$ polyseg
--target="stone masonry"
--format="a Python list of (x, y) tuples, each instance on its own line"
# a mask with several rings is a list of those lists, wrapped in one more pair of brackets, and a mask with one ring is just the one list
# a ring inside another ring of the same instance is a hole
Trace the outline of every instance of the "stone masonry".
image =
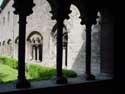
[[(52, 15), (48, 12), (52, 10), (51, 9), (49, 3), (45, 0), (33, 0), (36, 5), (33, 9), (33, 14), (29, 16), (28, 16), (27, 20), (26, 39), (26, 63), (33, 63), (51, 67), (55, 67), (56, 61), (56, 42), (53, 37), (52, 35), (52, 31), (56, 23), (56, 21), (50, 19)], [(65, 21), (66, 30), (65, 28), (64, 31), (69, 33), (68, 34), (68, 64), (69, 65), (65, 66), (65, 51), (63, 51), (63, 68), (66, 68), (74, 70), (79, 73), (81, 73), (85, 71), (85, 39), (86, 41), (85, 32), (85, 25), (80, 25), (81, 18), (80, 20), (79, 18), (80, 14), (77, 8), (73, 5), (71, 7), (72, 12), (70, 15), (70, 19)], [(12, 8), (13, 0), (10, 0), (3, 9), (0, 14), (0, 55), (3, 55), (18, 59), (17, 58), (18, 56), (18, 16), (13, 14), (14, 9)], [(93, 69), (95, 74), (100, 72), (100, 65), (99, 67), (100, 61), (100, 26), (97, 22), (97, 24), (92, 26), (92, 60), (91, 58), (92, 66), (92, 71)]]

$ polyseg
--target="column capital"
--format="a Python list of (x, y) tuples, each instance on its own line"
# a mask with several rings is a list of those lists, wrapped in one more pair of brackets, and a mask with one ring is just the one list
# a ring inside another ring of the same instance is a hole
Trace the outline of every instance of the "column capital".
[(80, 1), (75, 2), (75, 4), (79, 10), (80, 14), (80, 17), (79, 17), (81, 20), (81, 25), (86, 24), (87, 24), (91, 25), (96, 23), (97, 13), (98, 10), (97, 5), (92, 4), (93, 2), (94, 1), (84, 0), (86, 1), (82, 0), (78, 0)]
[(50, 18), (53, 20), (58, 20), (63, 19), (61, 20), (68, 19), (69, 19), (69, 15), (71, 12), (70, 8), (71, 4), (71, 1), (69, 0), (47, 0), (49, 3), (51, 7), (51, 9), (50, 14), (51, 12), (53, 16)]
[(12, 5), (15, 9), (14, 13), (17, 15), (23, 15), (27, 16), (33, 13), (32, 9), (35, 5), (33, 2), (33, 0), (14, 0), (14, 4)]

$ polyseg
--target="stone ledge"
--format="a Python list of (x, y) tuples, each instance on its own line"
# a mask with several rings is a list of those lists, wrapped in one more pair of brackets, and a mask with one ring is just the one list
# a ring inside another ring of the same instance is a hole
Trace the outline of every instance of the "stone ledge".
[(81, 77), (76, 77), (78, 78), (69, 78), (68, 80), (68, 84), (57, 84), (52, 81), (53, 80), (41, 81), (37, 81), (31, 82), (31, 88), (25, 89), (17, 89), (16, 90), (15, 85), (14, 83), (4, 84), (0, 84), (0, 93), (15, 93), (22, 92), (37, 91), (43, 91), (47, 89), (46, 93), (47, 91), (50, 92), (47, 90), (54, 90), (54, 89), (56, 90), (60, 88), (64, 89), (63, 88), (65, 87), (66, 88), (77, 86), (81, 86), (82, 84), (82, 88), (83, 87), (87, 85), (93, 85), (93, 86), (103, 82), (105, 83), (105, 81), (112, 81), (112, 78), (110, 77), (96, 77), (96, 80), (94, 80), (88, 81), (84, 79), (81, 79)]

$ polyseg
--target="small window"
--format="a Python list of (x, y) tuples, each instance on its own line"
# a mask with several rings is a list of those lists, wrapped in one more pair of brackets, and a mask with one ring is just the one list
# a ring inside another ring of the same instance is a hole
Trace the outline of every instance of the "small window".
[(5, 17), (3, 17), (3, 26), (5, 23)]
[(8, 23), (10, 19), (10, 10), (8, 13)]

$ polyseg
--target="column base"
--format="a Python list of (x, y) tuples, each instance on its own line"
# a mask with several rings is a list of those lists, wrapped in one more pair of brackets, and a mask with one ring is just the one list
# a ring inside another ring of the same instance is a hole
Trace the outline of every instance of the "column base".
[(55, 76), (51, 79), (57, 84), (67, 84), (68, 83), (67, 78), (66, 78), (62, 76), (63, 77), (57, 77)]
[(91, 74), (85, 74), (84, 76), (86, 80), (95, 80), (95, 76)]
[(31, 85), (29, 81), (25, 79), (18, 79), (16, 82), (16, 88), (30, 88)]

